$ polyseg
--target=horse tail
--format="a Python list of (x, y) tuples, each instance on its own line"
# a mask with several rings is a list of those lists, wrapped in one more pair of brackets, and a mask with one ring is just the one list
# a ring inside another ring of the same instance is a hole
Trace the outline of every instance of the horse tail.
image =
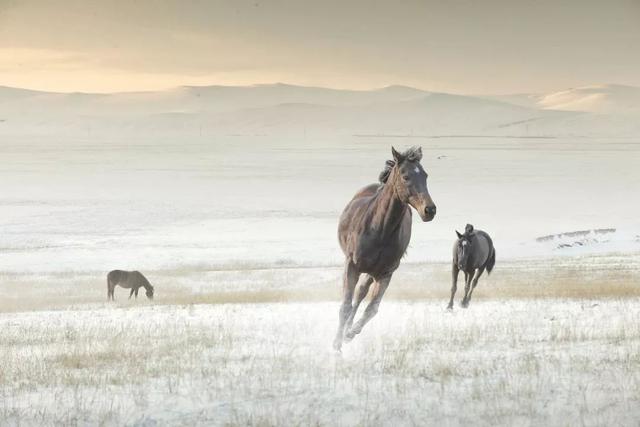
[(491, 255), (489, 257), (486, 264), (486, 268), (489, 275), (491, 273), (494, 267), (495, 263), (495, 249), (496, 248), (492, 247)]
[(114, 291), (115, 287), (118, 282), (117, 271), (112, 271), (108, 273), (107, 278), (108, 300), (113, 299)]

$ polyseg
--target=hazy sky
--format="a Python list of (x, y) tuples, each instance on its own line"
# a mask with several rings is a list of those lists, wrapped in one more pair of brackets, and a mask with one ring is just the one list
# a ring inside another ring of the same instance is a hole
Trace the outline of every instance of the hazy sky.
[(223, 1), (169, 0), (0, 0), (0, 85), (67, 91), (145, 90), (187, 84), (246, 84), (274, 82), (361, 89), (400, 84), (426, 89), (463, 93), (542, 92), (595, 83), (620, 83), (640, 86), (640, 0), (557, 0), (383, 1), (227, 0)]

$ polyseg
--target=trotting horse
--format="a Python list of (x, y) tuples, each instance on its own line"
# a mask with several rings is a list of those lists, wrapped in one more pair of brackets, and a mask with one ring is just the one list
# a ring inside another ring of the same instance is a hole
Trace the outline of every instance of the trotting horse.
[(495, 250), (492, 240), (488, 234), (481, 230), (475, 230), (472, 224), (466, 224), (464, 235), (456, 231), (457, 237), (453, 250), (452, 275), (452, 281), (451, 296), (448, 307), (449, 310), (453, 309), (453, 302), (457, 287), (457, 280), (459, 271), (463, 271), (465, 276), (465, 294), (461, 303), (462, 308), (467, 308), (471, 299), (472, 293), (476, 286), (480, 277), (485, 270), (490, 274), (495, 264)]
[[(423, 221), (430, 221), (435, 217), (436, 207), (429, 194), (427, 187), (427, 174), (420, 163), (422, 156), (421, 148), (414, 147), (401, 154), (392, 147), (393, 162), (387, 162), (387, 169), (381, 175), (380, 180), (384, 183), (369, 185), (358, 192), (345, 208), (340, 218), (338, 232), (339, 242), (345, 257), (343, 284), (343, 298), (339, 313), (339, 324), (333, 347), (339, 351), (344, 341), (349, 341), (359, 334), (366, 323), (376, 314), (381, 300), (388, 286), (393, 273), (397, 269), (410, 241), (412, 215), (409, 206), (413, 207), (418, 213)], [(353, 324), (358, 307), (367, 294), (371, 285), (375, 280), (375, 285), (371, 300), (361, 318)], [(360, 275), (366, 275), (358, 290), (354, 300), (355, 289)]]
[(114, 291), (116, 284), (127, 289), (131, 289), (129, 300), (134, 294), (137, 299), (139, 287), (144, 287), (146, 291), (146, 295), (149, 299), (153, 299), (154, 292), (154, 288), (144, 276), (138, 271), (133, 271), (113, 270), (107, 274), (108, 290), (108, 299), (114, 300)]

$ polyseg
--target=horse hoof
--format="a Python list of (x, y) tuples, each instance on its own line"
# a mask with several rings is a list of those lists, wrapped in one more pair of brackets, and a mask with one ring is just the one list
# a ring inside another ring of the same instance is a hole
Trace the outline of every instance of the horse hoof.
[(344, 341), (346, 343), (348, 343), (352, 341), (356, 334), (352, 331), (350, 330), (345, 334)]
[(446, 309), (449, 311), (453, 311), (453, 305), (448, 305)]
[(342, 340), (340, 340), (336, 339), (333, 344), (334, 351), (341, 352)]
[(468, 309), (468, 304), (469, 306), (468, 302), (463, 302), (462, 304), (461, 302), (461, 307), (466, 309), (467, 307)]

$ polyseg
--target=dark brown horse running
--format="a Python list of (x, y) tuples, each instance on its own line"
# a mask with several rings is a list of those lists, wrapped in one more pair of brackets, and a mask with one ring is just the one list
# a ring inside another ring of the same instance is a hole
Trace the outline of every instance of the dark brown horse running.
[(134, 294), (137, 299), (139, 287), (144, 287), (146, 291), (146, 295), (149, 299), (153, 299), (154, 292), (154, 288), (144, 276), (138, 271), (132, 271), (114, 270), (109, 272), (107, 277), (108, 287), (108, 299), (114, 300), (114, 290), (117, 285), (127, 289), (131, 289), (129, 300)]
[[(427, 174), (420, 163), (422, 156), (421, 149), (414, 147), (401, 154), (392, 148), (394, 162), (388, 162), (386, 171), (382, 173), (380, 179), (384, 183), (370, 185), (359, 191), (346, 207), (340, 218), (338, 233), (339, 241), (345, 256), (345, 262), (343, 282), (343, 299), (339, 314), (339, 324), (333, 347), (339, 351), (344, 340), (349, 341), (359, 334), (366, 323), (376, 314), (381, 300), (388, 286), (393, 273), (397, 269), (409, 243), (411, 235), (411, 212), (409, 205), (417, 211), (423, 221), (431, 221), (436, 213), (436, 207), (429, 194), (427, 187)], [(375, 280), (375, 285), (371, 300), (361, 318), (353, 324), (358, 307), (367, 294), (371, 285)], [(367, 275), (359, 287), (353, 306), (355, 289), (360, 275)]]

